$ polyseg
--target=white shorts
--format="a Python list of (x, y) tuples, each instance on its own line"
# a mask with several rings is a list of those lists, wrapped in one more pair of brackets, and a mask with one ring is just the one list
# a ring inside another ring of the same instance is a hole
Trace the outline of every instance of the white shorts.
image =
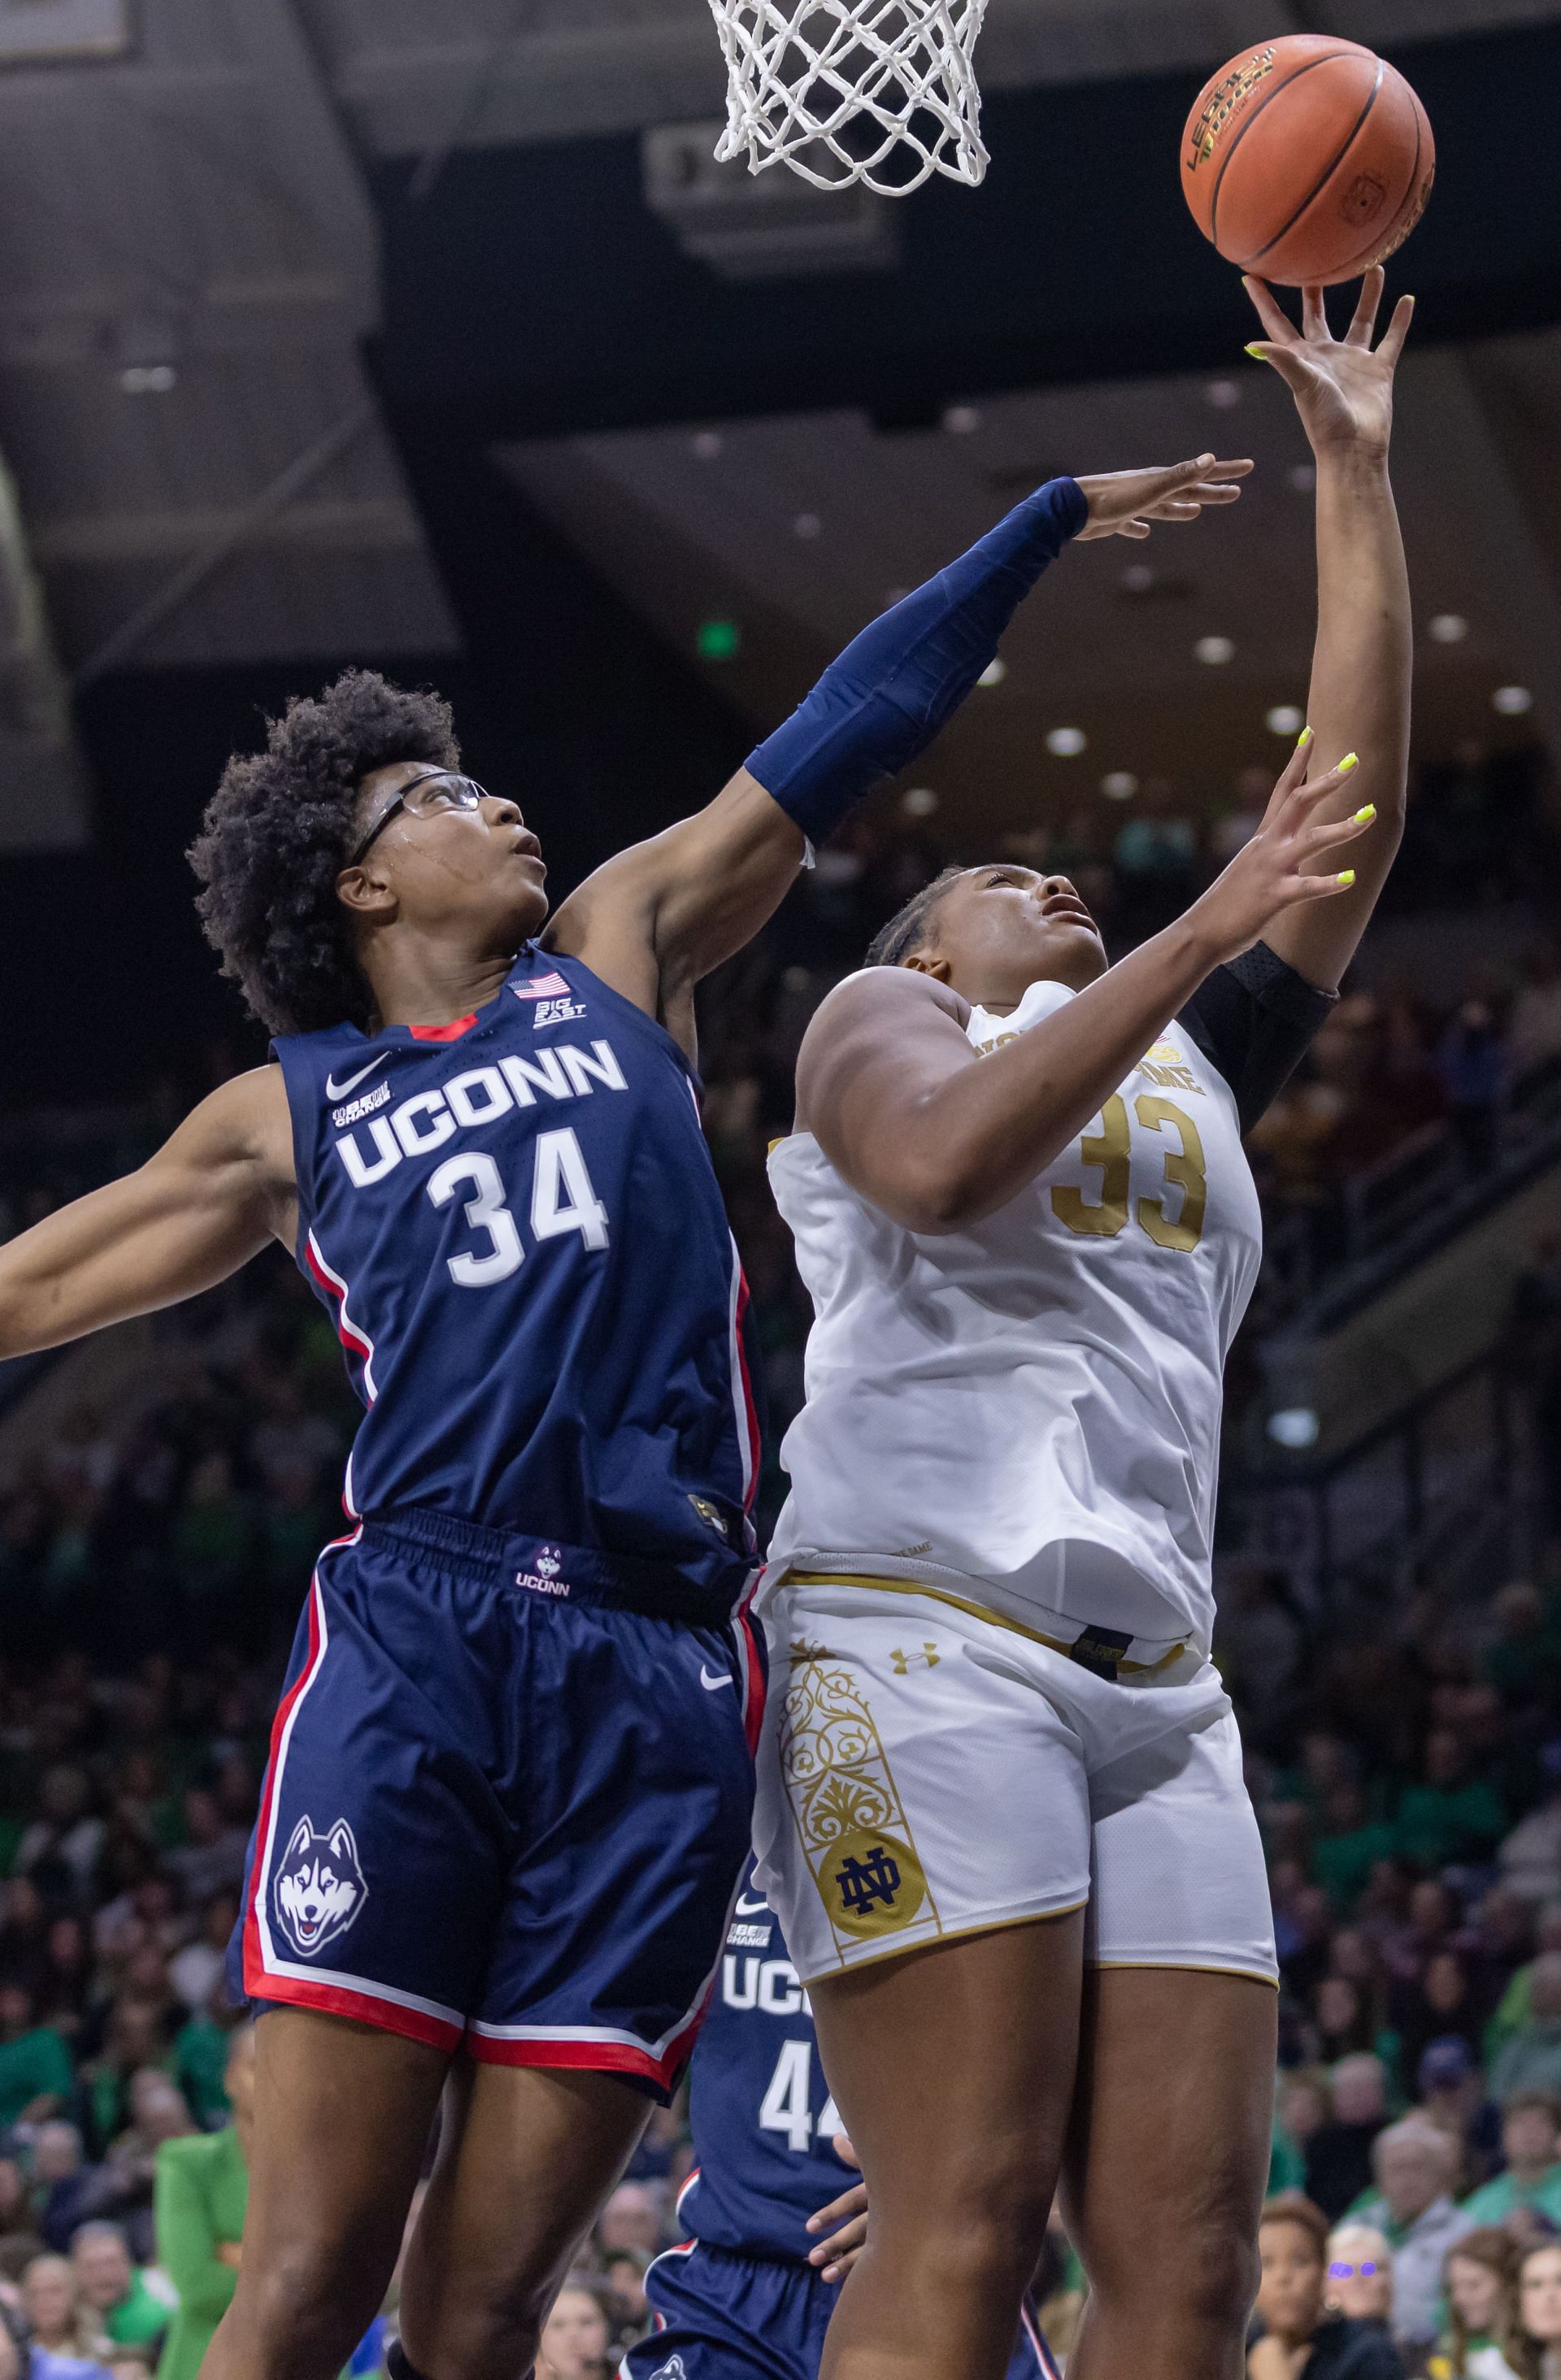
[(1098, 1965), (1165, 1965), (1278, 1978), (1263, 1846), (1243, 1779), (1239, 1730), (1216, 1670), (1194, 1649), (1119, 1682), (1095, 1673), (1022, 1627), (900, 1582), (789, 1581), (768, 1601), (770, 1682), (755, 1822), (758, 1881), (780, 1917), (792, 1960), (804, 1982), (935, 1941), (1088, 1906), (1085, 1959)]

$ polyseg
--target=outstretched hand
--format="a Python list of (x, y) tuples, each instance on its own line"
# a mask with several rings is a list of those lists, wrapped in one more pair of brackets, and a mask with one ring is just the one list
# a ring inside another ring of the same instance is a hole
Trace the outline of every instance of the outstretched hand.
[(1188, 912), (1212, 938), (1222, 960), (1229, 960), (1252, 945), (1274, 919), (1296, 906), (1346, 893), (1356, 884), (1355, 870), (1329, 865), (1342, 846), (1364, 834), (1376, 818), (1375, 807), (1369, 803), (1347, 817), (1318, 819), (1317, 812), (1356, 770), (1357, 755), (1348, 753), (1337, 767), (1308, 782), (1306, 771), (1312, 754), (1312, 731), (1306, 729), (1280, 778), (1257, 832)]
[(1391, 431), (1394, 374), (1410, 329), (1415, 300), (1401, 296), (1378, 346), (1372, 344), (1386, 280), (1381, 267), (1366, 273), (1354, 315), (1343, 339), (1335, 339), (1327, 321), (1325, 288), (1309, 284), (1302, 292), (1302, 330), (1297, 332), (1266, 283), (1249, 275), (1243, 283), (1262, 322), (1265, 337), (1250, 345), (1247, 352), (1274, 367), (1290, 386), (1313, 451), (1349, 446), (1380, 458), (1386, 454)]
[(1144, 540), (1156, 522), (1182, 522), (1195, 519), (1204, 507), (1235, 504), (1241, 492), (1239, 484), (1254, 468), (1251, 459), (1219, 461), (1210, 453), (1178, 465), (1082, 477), (1078, 482), (1089, 504), (1089, 519), (1079, 534), (1080, 541), (1114, 536)]

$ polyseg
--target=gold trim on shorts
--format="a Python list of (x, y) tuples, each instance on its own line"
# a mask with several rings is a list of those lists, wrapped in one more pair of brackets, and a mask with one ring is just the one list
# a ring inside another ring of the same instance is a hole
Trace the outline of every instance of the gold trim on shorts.
[(856, 1972), (863, 1967), (979, 1935), (1045, 1923), (1082, 1912), (1089, 1907), (1088, 1898), (1053, 1909), (1039, 1909), (1009, 1919), (974, 1920), (968, 1925), (940, 1929), (938, 1934), (915, 1942), (886, 1942), (865, 1956), (848, 1961), (842, 1956), (837, 1967), (798, 1978), (803, 1989), (811, 1989), (816, 1984)]
[[(936, 1599), (982, 1621), (1009, 1632), (1071, 1658), (1078, 1640), (1063, 1640), (1049, 1635), (947, 1590), (914, 1581), (869, 1575), (848, 1575), (793, 1569), (786, 1572), (780, 1584), (840, 1585), (908, 1594)], [(1191, 1649), (1190, 1640), (1181, 1640), (1154, 1662), (1135, 1662), (1123, 1658), (1118, 1665), (1121, 1671), (1151, 1676), (1171, 1664)]]
[(1167, 1957), (1106, 1961), (1085, 1959), (1085, 1965), (1096, 1972), (1137, 1970), (1161, 1970), (1226, 1975), (1254, 1981), (1277, 1991), (1280, 1988), (1280, 1978), (1264, 1972), (1234, 1966), (1183, 1961)]

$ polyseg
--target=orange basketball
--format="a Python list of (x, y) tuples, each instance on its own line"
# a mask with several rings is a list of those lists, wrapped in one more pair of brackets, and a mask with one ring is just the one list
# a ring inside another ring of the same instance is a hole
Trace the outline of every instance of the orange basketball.
[(1393, 67), (1356, 43), (1334, 37), (1303, 34), (1282, 37), (1229, 60), (1204, 86), (1188, 119), (1181, 152), (1182, 189), (1199, 226), (1225, 258), (1243, 270), (1281, 284), (1336, 283), (1354, 278), (1395, 251), (1417, 223), (1429, 196), (1434, 171), (1434, 145), (1429, 122), (1415, 91)]

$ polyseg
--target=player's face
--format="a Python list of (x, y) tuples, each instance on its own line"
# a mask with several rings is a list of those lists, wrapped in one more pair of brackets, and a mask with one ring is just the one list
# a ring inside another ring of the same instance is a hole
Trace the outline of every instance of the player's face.
[(1031, 983), (1051, 979), (1079, 990), (1103, 973), (1107, 962), (1098, 928), (1073, 884), (1061, 875), (1044, 875), (1017, 864), (996, 863), (971, 868), (944, 895), (935, 914), (933, 945), (928, 954), (943, 960), (951, 987), (974, 1002), (1017, 1002)]
[(343, 872), (343, 896), (356, 908), (391, 893), (399, 917), (435, 932), (442, 924), (489, 927), (499, 938), (520, 941), (537, 931), (546, 917), (545, 868), (538, 840), (513, 800), (485, 794), (474, 801), (467, 780), (426, 762), (393, 763), (366, 776), (357, 791), (357, 821), (360, 840), (392, 811), (361, 859)]

